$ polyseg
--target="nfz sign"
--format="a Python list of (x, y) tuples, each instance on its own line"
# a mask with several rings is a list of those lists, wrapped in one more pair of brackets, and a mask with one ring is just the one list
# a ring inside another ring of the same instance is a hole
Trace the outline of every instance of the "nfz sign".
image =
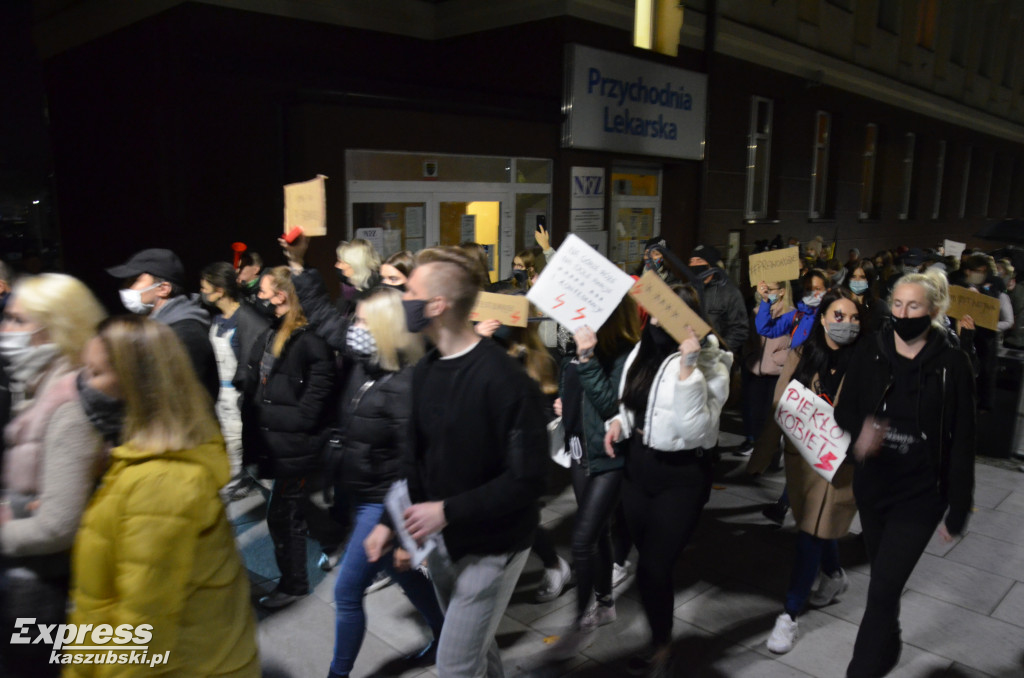
[(603, 168), (585, 167), (572, 167), (572, 190), (571, 209), (600, 209), (604, 207), (605, 185), (605, 173)]
[(578, 45), (568, 45), (567, 50), (567, 68), (563, 107), (567, 114), (563, 129), (563, 146), (700, 160), (704, 154), (706, 97), (707, 83), (706, 75)]

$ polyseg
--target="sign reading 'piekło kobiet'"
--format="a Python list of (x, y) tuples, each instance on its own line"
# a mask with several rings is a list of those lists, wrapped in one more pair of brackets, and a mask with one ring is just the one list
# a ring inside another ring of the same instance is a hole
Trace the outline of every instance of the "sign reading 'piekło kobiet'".
[(568, 45), (563, 109), (566, 115), (563, 130), (563, 147), (614, 151), (688, 159), (703, 159), (705, 135), (706, 75), (578, 45)]

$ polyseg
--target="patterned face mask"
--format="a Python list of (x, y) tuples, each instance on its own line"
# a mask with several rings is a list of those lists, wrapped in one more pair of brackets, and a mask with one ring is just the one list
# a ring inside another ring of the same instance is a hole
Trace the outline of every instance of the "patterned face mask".
[(346, 343), (349, 353), (357, 358), (370, 360), (377, 354), (377, 346), (374, 337), (365, 327), (349, 326), (346, 337)]

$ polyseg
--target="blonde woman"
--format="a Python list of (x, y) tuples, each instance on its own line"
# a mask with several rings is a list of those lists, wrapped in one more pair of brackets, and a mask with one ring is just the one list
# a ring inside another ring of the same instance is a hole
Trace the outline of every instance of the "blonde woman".
[[(171, 329), (160, 323), (136, 316), (114, 318), (104, 323), (84, 351), (89, 386), (124, 403), (122, 443), (111, 452), (111, 463), (84, 516), (74, 549), (72, 622), (82, 629), (149, 624), (148, 652), (151, 657), (169, 653), (160, 673), (194, 677), (220, 676), (259, 677), (255, 622), (249, 600), (249, 583), (234, 541), (234, 534), (217, 490), (229, 479), (229, 462), (209, 396), (196, 378), (183, 345)], [(110, 675), (104, 667), (76, 663), (66, 666), (66, 676)]]
[[(58, 624), (64, 621), (69, 580), (70, 550), (83, 512), (96, 481), (103, 469), (104, 448), (100, 433), (90, 424), (91, 402), (78, 378), (81, 350), (106, 314), (86, 286), (71, 276), (50, 273), (27, 278), (16, 284), (6, 306), (0, 332), (0, 351), (10, 382), (12, 400), (11, 421), (5, 430), (6, 449), (3, 459), (3, 493), (0, 505), (0, 550), (4, 559), (0, 575), (0, 632), (11, 632), (17, 617), (32, 617), (40, 624)], [(60, 672), (48, 663), (49, 648), (42, 645), (18, 645), (5, 642), (0, 643), (0, 672), (7, 676), (50, 676)]]
[(363, 604), (364, 591), (381, 571), (385, 570), (402, 588), (434, 634), (431, 643), (407, 659), (419, 665), (433, 664), (444, 618), (431, 584), (420, 570), (408, 567), (408, 555), (399, 549), (398, 569), (394, 559), (386, 558), (370, 563), (362, 542), (380, 521), (384, 511), (384, 497), (392, 482), (398, 478), (400, 460), (406, 453), (411, 403), (412, 366), (423, 354), (423, 338), (407, 331), (400, 292), (381, 288), (358, 304), (346, 338), (347, 352), (353, 361), (352, 372), (341, 402), (336, 439), (339, 471), (336, 478), (353, 507), (353, 528), (340, 563), (335, 588), (336, 614), (336, 636), (334, 656), (328, 675), (334, 678), (349, 675), (363, 640), (366, 622)]
[(276, 590), (259, 601), (270, 610), (283, 607), (306, 595), (309, 589), (306, 561), (305, 533), (310, 512), (308, 505), (309, 479), (319, 471), (319, 456), (329, 434), (328, 423), (334, 385), (334, 356), (328, 345), (309, 329), (288, 268), (281, 265), (261, 277), (259, 297), (273, 306), (278, 323), (257, 339), (240, 382), (242, 393), (243, 448), (246, 461), (258, 463), (260, 477), (275, 479), (267, 511), (268, 528), (274, 543), (275, 556), (281, 576)]
[(381, 257), (370, 242), (362, 238), (340, 243), (336, 251), (337, 261), (335, 265), (341, 285), (341, 294), (338, 301), (339, 309), (348, 317), (354, 310), (354, 305), (380, 284)]

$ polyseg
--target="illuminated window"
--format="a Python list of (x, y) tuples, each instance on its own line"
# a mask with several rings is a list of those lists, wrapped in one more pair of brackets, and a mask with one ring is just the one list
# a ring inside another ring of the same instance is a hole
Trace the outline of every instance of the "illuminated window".
[(918, 45), (929, 50), (934, 50), (938, 0), (919, 0), (918, 5), (918, 16), (916, 41)]
[(767, 217), (767, 195), (768, 191), (773, 105), (772, 100), (755, 96), (751, 96), (751, 107), (750, 130), (748, 138), (748, 156), (745, 219), (760, 219)]
[(822, 218), (826, 211), (827, 183), (831, 116), (828, 112), (818, 111), (816, 115), (814, 137), (809, 218)]
[(916, 142), (916, 136), (912, 133), (907, 133), (904, 138), (904, 148), (902, 174), (902, 193), (901, 208), (898, 218), (901, 220), (906, 220), (910, 217), (911, 207), (911, 190), (913, 178), (913, 171), (914, 157)]
[(678, 56), (679, 35), (683, 24), (683, 4), (678, 0), (635, 0), (634, 35), (634, 47), (652, 50), (670, 56)]
[(877, 124), (866, 124), (865, 140), (862, 163), (862, 178), (859, 217), (863, 219), (871, 219), (874, 215), (874, 181), (877, 150)]

